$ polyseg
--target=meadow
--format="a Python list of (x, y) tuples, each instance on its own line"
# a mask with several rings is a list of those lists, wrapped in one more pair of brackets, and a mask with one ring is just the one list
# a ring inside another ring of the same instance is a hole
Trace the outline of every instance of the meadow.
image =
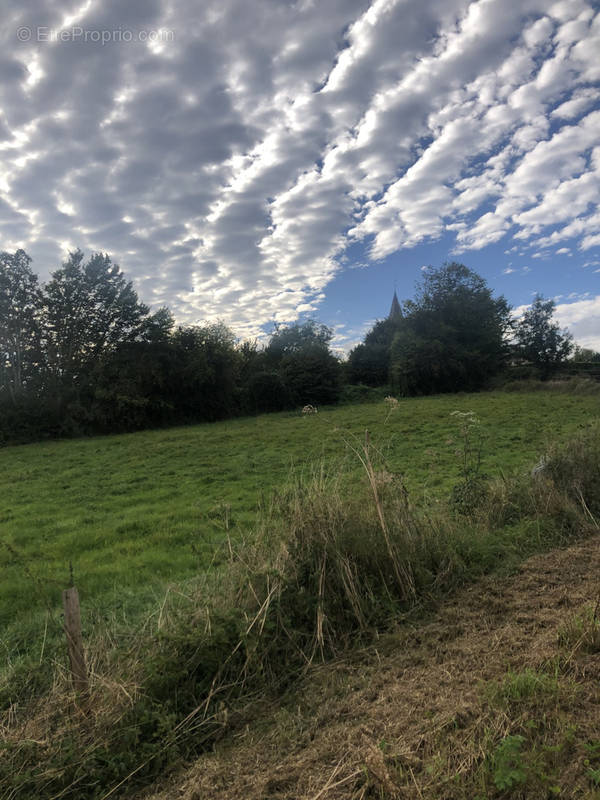
[(71, 441), (56, 441), (0, 449), (0, 620), (6, 652), (28, 646), (27, 638), (38, 635), (46, 609), (59, 608), (61, 592), (69, 583), (71, 562), (84, 607), (121, 617), (126, 624), (156, 605), (170, 583), (191, 577), (210, 565), (217, 545), (227, 536), (234, 538), (253, 529), (260, 506), (295, 474), (304, 474), (320, 464), (352, 481), (363, 469), (348, 446), (368, 428), (390, 471), (401, 473), (414, 503), (431, 503), (446, 497), (460, 476), (460, 440), (452, 411), (473, 411), (480, 418), (483, 435), (482, 472), (491, 477), (532, 467), (551, 441), (562, 441), (600, 415), (600, 398), (551, 392), (493, 393), (402, 399), (391, 413), (384, 402), (324, 409), (309, 418), (290, 412), (189, 427)]
[[(309, 416), (288, 413), (123, 436), (45, 443), (1, 450), (0, 553), (3, 580), (0, 589), (2, 665), (0, 669), (0, 797), (90, 799), (128, 795), (211, 750), (220, 739), (249, 726), (264, 704), (287, 702), (317, 666), (374, 644), (386, 631), (420, 629), (433, 609), (485, 575), (510, 576), (527, 556), (570, 545), (597, 533), (600, 510), (600, 399), (595, 384), (543, 385), (543, 390), (429, 397), (325, 409)], [(60, 601), (72, 573), (81, 596), (84, 640), (90, 685), (83, 697), (74, 693), (67, 664)]]

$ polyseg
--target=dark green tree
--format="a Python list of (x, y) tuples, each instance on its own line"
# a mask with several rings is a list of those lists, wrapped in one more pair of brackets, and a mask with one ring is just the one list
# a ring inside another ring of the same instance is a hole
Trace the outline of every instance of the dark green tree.
[(45, 342), (48, 361), (55, 377), (71, 380), (82, 376), (106, 354), (121, 344), (140, 339), (148, 325), (149, 308), (140, 302), (131, 282), (126, 280), (119, 267), (106, 254), (94, 253), (86, 263), (82, 251), (71, 252), (67, 261), (52, 276), (43, 293)]
[(146, 317), (143, 321), (140, 331), (139, 340), (151, 343), (163, 343), (168, 341), (175, 326), (175, 320), (170, 310), (166, 307), (161, 307), (154, 313)]
[(180, 420), (173, 392), (174, 346), (167, 340), (125, 342), (103, 358), (101, 367), (94, 375), (87, 402), (92, 412), (91, 431), (103, 433), (129, 431), (172, 424)]
[(537, 367), (543, 379), (547, 378), (553, 374), (560, 365), (566, 361), (573, 350), (573, 340), (571, 334), (565, 330), (561, 330), (559, 324), (552, 321), (556, 303), (552, 300), (546, 300), (540, 295), (536, 295), (532, 304), (519, 321), (515, 331), (516, 352), (521, 358)]
[(278, 372), (274, 371), (260, 371), (254, 373), (249, 377), (247, 387), (249, 403), (248, 410), (253, 413), (280, 411), (292, 405), (292, 398), (289, 389)]
[(206, 420), (211, 421), (231, 416), (238, 411), (237, 389), (240, 360), (234, 333), (222, 321), (198, 326), (180, 327), (173, 333), (174, 362), (170, 380), (172, 401), (186, 420)]
[(277, 372), (288, 391), (291, 402), (297, 405), (335, 403), (339, 397), (341, 372), (339, 359), (331, 352), (330, 343), (333, 337), (333, 331), (325, 325), (310, 320), (302, 324), (297, 324), (286, 327), (278, 327), (271, 336), (269, 343), (264, 352), (265, 371)]
[(21, 249), (12, 254), (7, 252), (0, 253), (0, 399), (3, 392), (10, 397), (12, 404), (18, 404), (26, 388), (40, 371), (40, 293), (37, 277), (31, 269), (31, 258)]
[(396, 334), (402, 326), (403, 318), (400, 313), (386, 319), (377, 321), (371, 330), (366, 334), (364, 342), (358, 345), (349, 353), (347, 371), (349, 382), (356, 384), (361, 383), (370, 386), (381, 386), (390, 382), (390, 371), (392, 343)]
[(482, 388), (490, 378), (501, 370), (508, 354), (507, 335), (511, 327), (509, 306), (503, 297), (495, 298), (483, 278), (463, 265), (453, 262), (435, 270), (429, 271), (418, 288), (415, 300), (405, 303), (405, 315), (394, 338), (391, 357), (393, 385), (405, 394), (425, 394), (437, 392), (470, 391)]
[(277, 362), (285, 355), (291, 355), (302, 351), (309, 347), (318, 347), (328, 351), (330, 343), (333, 337), (333, 331), (325, 325), (319, 323), (314, 320), (309, 320), (304, 323), (287, 326), (277, 325), (271, 336), (265, 352), (267, 358)]

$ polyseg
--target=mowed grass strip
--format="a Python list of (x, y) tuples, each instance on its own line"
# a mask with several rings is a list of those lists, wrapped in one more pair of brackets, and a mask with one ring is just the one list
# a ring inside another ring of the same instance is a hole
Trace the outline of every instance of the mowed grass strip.
[(217, 543), (229, 534), (234, 538), (253, 528), (261, 500), (287, 481), (293, 470), (306, 470), (321, 462), (334, 467), (342, 462), (349, 475), (362, 469), (343, 442), (353, 435), (362, 437), (368, 428), (392, 471), (402, 472), (415, 503), (446, 496), (460, 475), (458, 429), (450, 415), (453, 410), (476, 412), (486, 437), (482, 457), (482, 471), (490, 475), (527, 468), (544, 450), (548, 440), (562, 440), (600, 416), (600, 398), (554, 393), (510, 394), (496, 393), (404, 399), (390, 415), (384, 403), (324, 409), (309, 417), (286, 413), (195, 426), (100, 438), (43, 443), (0, 450), (0, 627), (27, 630), (27, 621), (60, 604), (60, 593), (67, 583), (71, 561), (83, 604), (112, 613), (140, 613), (159, 597), (167, 583), (193, 576), (210, 565)]

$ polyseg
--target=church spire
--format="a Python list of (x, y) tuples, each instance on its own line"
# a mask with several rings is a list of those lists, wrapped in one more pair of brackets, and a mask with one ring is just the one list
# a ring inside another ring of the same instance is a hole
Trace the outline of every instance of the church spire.
[(394, 319), (402, 316), (401, 306), (398, 300), (396, 291), (394, 291), (393, 299), (388, 317), (388, 319)]

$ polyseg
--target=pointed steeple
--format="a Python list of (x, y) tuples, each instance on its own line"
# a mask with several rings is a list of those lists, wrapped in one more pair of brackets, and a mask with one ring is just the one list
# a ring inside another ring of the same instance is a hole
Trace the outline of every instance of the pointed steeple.
[(388, 319), (393, 319), (397, 317), (401, 317), (402, 313), (400, 304), (398, 300), (396, 291), (394, 291), (393, 299), (388, 317)]

